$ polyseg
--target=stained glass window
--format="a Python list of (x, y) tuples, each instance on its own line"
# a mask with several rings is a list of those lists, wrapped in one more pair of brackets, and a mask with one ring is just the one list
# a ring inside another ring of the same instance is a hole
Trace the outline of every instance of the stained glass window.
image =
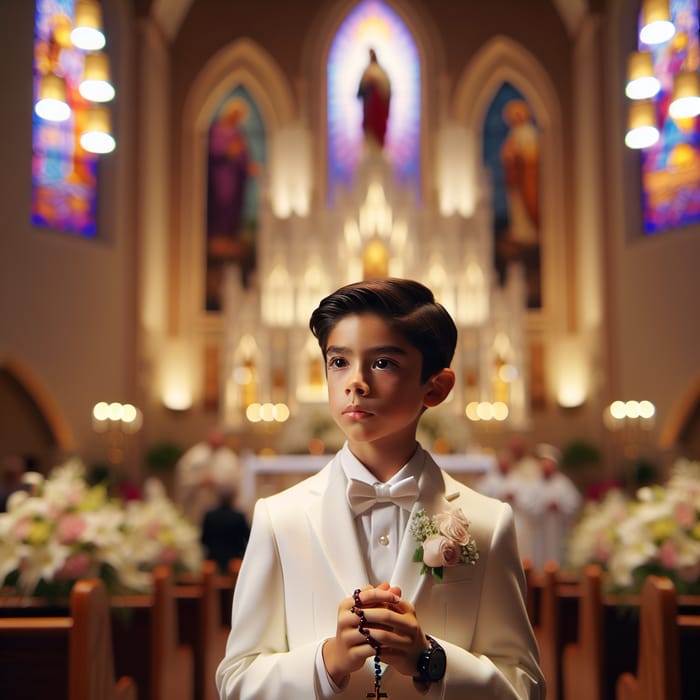
[(206, 310), (218, 312), (221, 308), (220, 292), (224, 267), (231, 263), (238, 264), (244, 286), (255, 268), (260, 198), (261, 177), (266, 158), (266, 140), (262, 117), (257, 106), (243, 86), (236, 86), (221, 102), (214, 115), (209, 128), (207, 162), (207, 255)]
[(340, 185), (349, 186), (362, 152), (363, 139), (362, 122), (362, 104), (358, 97), (358, 88), (363, 72), (368, 64), (369, 49), (375, 49), (379, 64), (387, 71), (391, 86), (391, 99), (384, 152), (392, 166), (399, 182), (413, 186), (419, 195), (420, 159), (420, 117), (421, 105), (420, 62), (413, 37), (403, 22), (393, 10), (378, 0), (364, 0), (356, 5), (343, 22), (331, 45), (327, 64), (328, 184), (329, 200), (333, 200), (335, 189)]
[(682, 225), (700, 221), (700, 125), (698, 117), (675, 120), (667, 114), (673, 87), (673, 77), (681, 69), (697, 70), (699, 61), (698, 20), (698, 0), (670, 0), (671, 19), (676, 29), (675, 35), (667, 42), (651, 47), (639, 41), (639, 50), (652, 52), (654, 70), (661, 83), (661, 90), (654, 99), (660, 136), (659, 141), (653, 146), (641, 151), (642, 191), (643, 220), (645, 233), (652, 234)]
[(98, 157), (85, 151), (79, 144), (79, 135), (87, 114), (88, 102), (79, 94), (78, 87), (83, 67), (83, 53), (73, 47), (70, 38), (75, 0), (37, 0), (35, 7), (34, 66), (34, 101), (36, 101), (40, 77), (51, 70), (65, 79), (68, 103), (72, 110), (70, 118), (63, 122), (52, 122), (42, 119), (33, 112), (32, 147), (32, 185), (31, 218), (32, 224), (89, 237), (96, 236)]
[(491, 178), (493, 209), (494, 264), (501, 283), (505, 282), (508, 265), (514, 261), (524, 265), (527, 288), (527, 303), (529, 308), (541, 307), (540, 192), (540, 164), (539, 131), (529, 104), (519, 90), (506, 81), (496, 93), (487, 111), (483, 126), (483, 160)]

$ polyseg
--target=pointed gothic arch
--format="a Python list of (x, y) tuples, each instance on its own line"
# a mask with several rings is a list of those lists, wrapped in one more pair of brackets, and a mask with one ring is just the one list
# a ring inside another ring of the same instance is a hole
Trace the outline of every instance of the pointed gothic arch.
[[(516, 42), (504, 36), (496, 36), (482, 47), (465, 69), (456, 86), (450, 115), (456, 122), (465, 126), (478, 145), (486, 112), (500, 86), (508, 82), (523, 95), (532, 109), (539, 133), (541, 158), (540, 185), (541, 189), (542, 293), (543, 301), (541, 310), (530, 314), (530, 323), (537, 316), (544, 326), (564, 327), (567, 321), (567, 300), (554, 293), (558, 289), (565, 289), (565, 270), (555, 261), (568, 259), (565, 253), (567, 245), (565, 224), (563, 143), (561, 107), (555, 88), (545, 70), (530, 52)], [(472, 149), (474, 161), (472, 166), (476, 173), (481, 169), (481, 148)]]
[(221, 49), (208, 61), (195, 80), (186, 100), (183, 116), (183, 144), (182, 191), (191, 195), (182, 199), (181, 233), (182, 263), (188, 265), (191, 274), (180, 275), (181, 282), (178, 293), (182, 327), (187, 327), (204, 317), (201, 292), (204, 288), (203, 278), (205, 267), (203, 243), (205, 233), (203, 224), (206, 205), (206, 155), (208, 131), (213, 115), (223, 99), (237, 86), (243, 87), (255, 103), (260, 112), (266, 133), (271, 139), (276, 132), (293, 122), (297, 115), (297, 108), (293, 93), (281, 69), (264, 49), (251, 40), (242, 37)]

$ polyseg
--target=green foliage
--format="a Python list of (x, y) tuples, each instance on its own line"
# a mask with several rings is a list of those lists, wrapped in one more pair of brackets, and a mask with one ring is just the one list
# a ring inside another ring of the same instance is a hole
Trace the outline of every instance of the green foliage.
[(161, 471), (169, 471), (173, 470), (177, 462), (184, 452), (183, 448), (176, 444), (171, 442), (162, 442), (154, 445), (147, 450), (145, 458), (149, 469), (156, 472)]
[(566, 468), (582, 468), (599, 464), (601, 460), (601, 452), (594, 444), (582, 439), (572, 441), (565, 446), (562, 455), (562, 466)]

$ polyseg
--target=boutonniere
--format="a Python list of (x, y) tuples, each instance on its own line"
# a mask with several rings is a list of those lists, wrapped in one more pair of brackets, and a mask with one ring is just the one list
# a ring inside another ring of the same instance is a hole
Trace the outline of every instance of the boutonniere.
[(430, 572), (438, 581), (442, 581), (444, 567), (450, 567), (462, 564), (475, 564), (479, 557), (476, 543), (469, 531), (469, 522), (460, 509), (440, 513), (431, 517), (422, 508), (414, 516), (410, 526), (411, 532), (419, 544), (414, 553), (413, 561), (422, 563), (421, 575)]

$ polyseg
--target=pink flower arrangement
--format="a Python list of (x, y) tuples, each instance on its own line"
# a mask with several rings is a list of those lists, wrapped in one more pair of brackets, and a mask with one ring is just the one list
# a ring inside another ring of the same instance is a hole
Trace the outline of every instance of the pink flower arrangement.
[(639, 592), (648, 574), (665, 575), (672, 579), (680, 592), (700, 593), (700, 463), (681, 459), (674, 466), (667, 484), (640, 488), (632, 500), (619, 491), (610, 491), (600, 503), (591, 502), (586, 505), (567, 543), (567, 564), (577, 570), (589, 563), (598, 563), (608, 571), (611, 590), (626, 592)]
[(147, 591), (150, 585), (150, 572), (157, 564), (168, 563), (176, 570), (196, 570), (201, 564), (203, 556), (199, 539), (199, 530), (189, 522), (170, 500), (163, 496), (144, 501), (122, 501), (110, 498), (104, 485), (91, 486), (85, 481), (83, 463), (75, 459), (55, 469), (47, 478), (35, 473), (26, 474), (29, 491), (18, 491), (9, 497), (7, 513), (0, 513), (0, 588), (15, 590), (20, 594), (56, 597), (67, 595), (74, 581), (86, 577), (101, 577), (112, 591)]

